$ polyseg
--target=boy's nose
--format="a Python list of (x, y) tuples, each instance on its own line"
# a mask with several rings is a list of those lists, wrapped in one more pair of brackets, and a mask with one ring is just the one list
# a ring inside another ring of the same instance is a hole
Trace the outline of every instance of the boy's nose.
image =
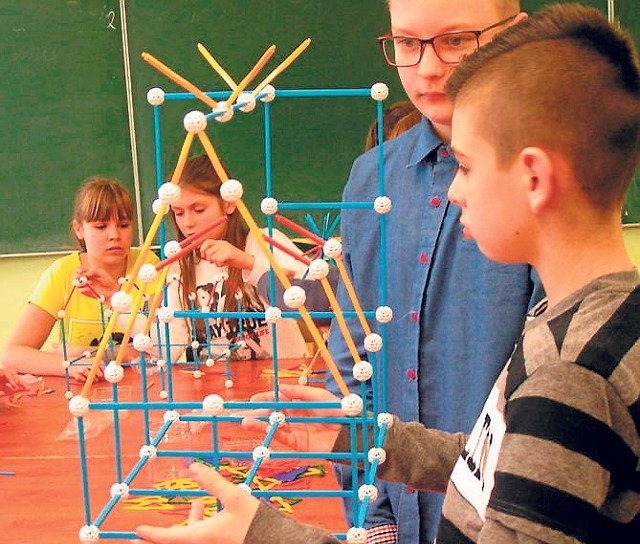
[(428, 77), (439, 76), (443, 74), (448, 65), (442, 62), (435, 52), (433, 44), (427, 44), (424, 50), (423, 55), (418, 66), (418, 74), (424, 77)]

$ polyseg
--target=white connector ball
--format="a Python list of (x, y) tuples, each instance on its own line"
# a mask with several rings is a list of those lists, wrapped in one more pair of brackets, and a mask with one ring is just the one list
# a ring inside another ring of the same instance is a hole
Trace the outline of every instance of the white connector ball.
[(205, 363), (205, 365), (209, 368), (213, 367), (215, 363), (215, 360), (211, 358), (208, 358)]
[(218, 415), (223, 411), (224, 407), (224, 401), (220, 395), (215, 394), (211, 394), (204, 398), (203, 403), (203, 411), (210, 415)]
[(286, 305), (291, 308), (296, 309), (300, 307), (305, 303), (306, 299), (306, 292), (302, 287), (294, 285), (285, 290), (283, 295), (283, 299)]
[(234, 108), (227, 106), (225, 102), (219, 102), (216, 109), (212, 110), (216, 115), (215, 120), (222, 123), (229, 121), (233, 117), (234, 113)]
[(186, 114), (183, 121), (184, 127), (187, 132), (195, 134), (202, 132), (206, 129), (207, 124), (207, 120), (205, 114), (201, 112), (196, 110), (197, 111), (192, 111)]
[(274, 99), (276, 95), (276, 89), (271, 84), (267, 84), (262, 90), (259, 94), (262, 95), (261, 100), (261, 101), (266, 103), (268, 102), (272, 102)]
[(360, 501), (362, 501), (367, 497), (371, 502), (376, 500), (378, 496), (378, 491), (375, 485), (369, 484), (364, 484), (358, 488), (358, 496)]
[(323, 259), (314, 259), (309, 265), (307, 278), (313, 280), (320, 280), (326, 278), (329, 272), (330, 267), (328, 262)]
[(237, 180), (233, 179), (229, 179), (221, 185), (220, 192), (222, 199), (228, 202), (235, 202), (241, 199), (243, 195), (243, 187), (241, 183)]
[(200, 370), (195, 370), (193, 373), (193, 377), (196, 379), (201, 379), (203, 376), (203, 372)]
[(374, 201), (373, 207), (376, 212), (380, 214), (388, 214), (392, 207), (392, 203), (390, 198), (386, 196), (378, 196)]
[(104, 370), (104, 379), (110, 383), (119, 383), (123, 379), (124, 375), (124, 368), (120, 365), (115, 363), (115, 361), (110, 361), (107, 365)]
[(156, 314), (159, 321), (163, 323), (169, 323), (173, 319), (174, 315), (174, 309), (164, 306), (163, 306), (158, 309)]
[(383, 343), (382, 338), (379, 334), (375, 333), (371, 333), (365, 337), (364, 342), (364, 346), (367, 352), (377, 352), (381, 350)]
[(134, 336), (133, 341), (133, 347), (139, 352), (149, 352), (153, 346), (153, 342), (150, 336), (142, 333), (139, 333)]
[(158, 106), (163, 104), (165, 99), (165, 93), (163, 89), (156, 87), (150, 89), (147, 93), (147, 100), (149, 104), (154, 106)]
[(63, 311), (62, 309), (57, 312), (57, 316), (59, 319), (63, 319), (64, 318), (66, 313), (64, 309)]
[(355, 379), (361, 382), (367, 381), (372, 378), (373, 372), (373, 366), (367, 361), (360, 361), (353, 365), (352, 373)]
[(79, 534), (79, 538), (80, 542), (84, 543), (88, 543), (97, 542), (100, 537), (100, 531), (98, 527), (94, 525), (85, 525), (80, 528)]
[[(152, 211), (154, 215), (158, 215), (160, 213), (160, 209), (163, 204), (162, 200), (158, 198), (156, 198), (152, 203)], [(167, 214), (169, 210), (168, 206), (165, 206), (164, 210), (163, 215)]]
[(361, 413), (363, 406), (363, 402), (361, 397), (356, 394), (352, 393), (345, 396), (341, 401), (341, 407), (345, 415), (353, 417), (358, 415)]
[(111, 305), (114, 310), (121, 313), (130, 311), (132, 306), (132, 296), (124, 291), (117, 291), (112, 295), (111, 300)]
[(269, 415), (269, 421), (272, 425), (276, 423), (280, 425), (282, 425), (286, 420), (286, 416), (283, 412), (275, 411)]
[(229, 389), (233, 388), (234, 384), (234, 381), (231, 379), (226, 379), (224, 383), (225, 388)]
[(367, 538), (367, 533), (366, 529), (359, 527), (351, 527), (347, 532), (346, 536), (348, 544), (366, 544)]
[(256, 105), (256, 100), (252, 93), (244, 91), (240, 94), (235, 102), (239, 105), (239, 109), (243, 112), (248, 113), (254, 110)]
[(389, 95), (389, 88), (385, 83), (381, 82), (376, 82), (378, 83), (373, 84), (370, 91), (371, 98), (377, 101), (381, 101), (386, 99)]
[(329, 258), (333, 258), (334, 259), (339, 257), (342, 253), (342, 244), (338, 239), (334, 238), (330, 238), (330, 239), (326, 241), (323, 247), (324, 254)]
[(281, 309), (277, 307), (272, 306), (265, 309), (265, 319), (268, 324), (274, 324), (282, 318), (282, 313)]
[(176, 240), (170, 240), (165, 243), (164, 248), (164, 253), (167, 258), (172, 256), (178, 253), (182, 249), (180, 243)]
[(77, 395), (72, 397), (68, 405), (70, 413), (75, 417), (82, 417), (86, 416), (89, 412), (90, 408), (90, 401), (86, 398), (81, 395)]
[(156, 280), (158, 276), (158, 272), (156, 268), (153, 264), (149, 263), (144, 263), (140, 268), (138, 272), (138, 276), (139, 280), (143, 283), (150, 283)]
[(124, 483), (116, 483), (111, 486), (110, 491), (111, 498), (120, 497), (127, 499), (129, 495), (129, 486)]
[(181, 194), (181, 188), (176, 184), (169, 182), (165, 182), (159, 187), (158, 192), (158, 198), (165, 204), (171, 205), (180, 198)]
[(73, 392), (69, 390), (64, 392), (64, 397), (66, 400), (70, 400), (73, 396)]
[(382, 427), (383, 425), (387, 425), (387, 429), (392, 427), (393, 423), (393, 418), (392, 414), (388, 413), (380, 413), (379, 415), (378, 413), (377, 421), (378, 427)]
[(270, 452), (269, 448), (268, 448), (263, 445), (261, 445), (256, 447), (253, 451), (252, 456), (255, 462), (259, 459), (268, 460), (270, 457)]
[(140, 448), (139, 452), (139, 456), (142, 460), (146, 457), (150, 459), (155, 459), (157, 456), (157, 449), (155, 446), (151, 445), (144, 445)]
[(386, 461), (386, 451), (382, 448), (373, 447), (368, 452), (368, 459), (371, 464), (374, 460), (381, 464)]
[(278, 210), (278, 200), (272, 197), (265, 197), (261, 202), (261, 210), (263, 214), (268, 215), (274, 215)]
[(180, 417), (180, 413), (175, 410), (167, 410), (163, 415), (163, 420), (165, 423), (179, 421)]
[(391, 307), (387, 306), (380, 306), (376, 309), (375, 314), (376, 320), (381, 323), (389, 323), (393, 318), (393, 311)]

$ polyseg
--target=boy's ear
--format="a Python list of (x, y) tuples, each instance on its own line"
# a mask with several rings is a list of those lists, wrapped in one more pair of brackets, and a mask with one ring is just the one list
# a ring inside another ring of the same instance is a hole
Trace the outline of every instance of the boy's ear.
[(532, 212), (537, 214), (545, 210), (552, 200), (557, 189), (553, 166), (553, 161), (546, 151), (540, 148), (533, 147), (529, 147), (522, 150), (520, 154), (521, 162), (523, 169), (523, 177), (528, 201)]

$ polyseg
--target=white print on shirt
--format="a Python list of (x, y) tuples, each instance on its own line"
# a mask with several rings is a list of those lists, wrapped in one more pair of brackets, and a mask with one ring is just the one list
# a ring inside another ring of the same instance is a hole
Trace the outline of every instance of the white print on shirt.
[(475, 425), (466, 445), (452, 472), (451, 481), (455, 486), (460, 494), (472, 505), (484, 522), (488, 502), (494, 485), (494, 477), (498, 456), (504, 436), (506, 428), (503, 411), (503, 384), (506, 371), (501, 376), (494, 386)]

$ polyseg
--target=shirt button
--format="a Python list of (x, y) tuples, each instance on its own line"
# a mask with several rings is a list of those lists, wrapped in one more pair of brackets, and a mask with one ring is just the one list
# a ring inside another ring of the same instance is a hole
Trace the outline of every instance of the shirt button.
[(429, 202), (430, 206), (434, 208), (438, 208), (441, 204), (441, 200), (439, 197), (435, 196), (431, 198)]
[(412, 312), (411, 313), (411, 320), (415, 323), (417, 323), (419, 318), (419, 316), (418, 312), (414, 312), (416, 311)]
[(439, 150), (439, 154), (441, 158), (448, 158), (450, 155), (446, 147), (442, 146)]
[(413, 381), (417, 379), (417, 373), (415, 369), (409, 369), (407, 372), (407, 379)]
[(428, 260), (428, 256), (426, 253), (422, 253), (420, 256), (420, 262), (423, 266), (424, 265), (426, 264)]

